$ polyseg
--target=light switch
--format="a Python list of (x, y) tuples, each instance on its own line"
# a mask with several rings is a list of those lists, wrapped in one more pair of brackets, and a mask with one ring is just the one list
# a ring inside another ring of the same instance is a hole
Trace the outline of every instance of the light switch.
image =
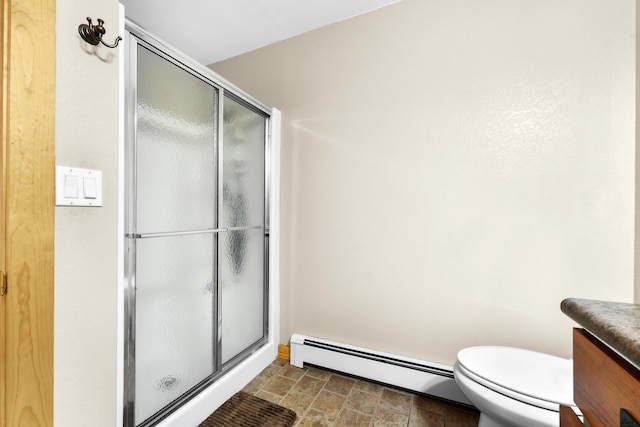
[(79, 196), (79, 176), (75, 175), (65, 174), (64, 177), (64, 183), (63, 187), (64, 187), (63, 193), (65, 198), (72, 198), (77, 199)]
[(102, 171), (84, 169), (72, 167), (56, 166), (56, 206), (71, 206), (78, 207), (82, 206), (91, 207), (97, 207), (102, 206)]
[(84, 198), (89, 199), (96, 199), (97, 195), (96, 177), (86, 177), (85, 175), (84, 180)]

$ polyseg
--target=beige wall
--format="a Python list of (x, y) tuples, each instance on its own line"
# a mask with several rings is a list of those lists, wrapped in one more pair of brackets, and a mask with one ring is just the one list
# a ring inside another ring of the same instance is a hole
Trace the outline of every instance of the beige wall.
[[(516, 344), (568, 355), (569, 323), (558, 311), (559, 300), (567, 296), (631, 301), (633, 255), (634, 3), (572, 0), (534, 2), (495, 0), (489, 2), (405, 0), (399, 4), (215, 65), (218, 71), (259, 99), (283, 110), (283, 262), (282, 337), (299, 332), (450, 364), (458, 347), (479, 343)], [(55, 426), (113, 426), (116, 421), (116, 286), (117, 58), (105, 58), (106, 47), (91, 56), (78, 38), (76, 28), (88, 16), (106, 20), (108, 35), (114, 35), (117, 24), (117, 0), (57, 0), (56, 164), (103, 170), (104, 207), (100, 208), (56, 208), (55, 321)]]
[[(636, 149), (636, 173), (635, 180), (636, 184), (635, 205), (635, 248), (640, 248), (640, 195), (638, 191), (640, 187), (640, 171), (637, 166), (640, 165), (640, 152)], [(636, 304), (640, 304), (640, 255), (636, 249), (634, 254), (635, 264), (635, 269), (634, 280), (635, 284), (634, 301)], [(636, 106), (640, 104), (640, 75), (637, 70), (640, 69), (640, 46), (636, 41)], [(640, 123), (640, 109), (636, 108), (636, 147), (638, 147), (640, 138), (640, 132), (638, 129), (638, 123)], [(636, 36), (640, 27), (640, 8), (636, 0)]]
[(570, 357), (570, 322), (558, 309), (564, 297), (594, 298), (629, 302), (633, 300), (635, 60), (635, 1), (609, 1), (405, 0), (398, 4), (216, 64), (212, 68), (262, 101), (283, 111), (282, 179), (282, 340), (296, 332), (452, 365), (459, 348), (482, 344), (516, 345)]
[(94, 50), (79, 39), (77, 28), (88, 17), (104, 19), (107, 32), (105, 40), (111, 43), (118, 31), (118, 2), (114, 0), (57, 0), (56, 37), (57, 41), (56, 116), (56, 164), (101, 170), (103, 174), (103, 208), (79, 208), (57, 207), (55, 214), (54, 392), (54, 422), (57, 427), (114, 426), (116, 422), (116, 291), (117, 267), (117, 185), (118, 115), (118, 60), (116, 51), (101, 47)]

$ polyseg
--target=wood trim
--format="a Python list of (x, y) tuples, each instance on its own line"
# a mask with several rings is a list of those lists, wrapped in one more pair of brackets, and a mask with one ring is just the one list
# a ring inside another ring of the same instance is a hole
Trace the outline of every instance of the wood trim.
[(4, 233), (2, 237), (9, 290), (4, 298), (5, 310), (4, 335), (5, 349), (3, 382), (5, 407), (3, 425), (40, 427), (53, 426), (53, 276), (54, 259), (55, 89), (55, 32), (56, 0), (4, 0), (3, 99), (3, 181)]
[(278, 349), (278, 358), (283, 359), (289, 361), (290, 359), (290, 349), (289, 345), (279, 344)]
[[(8, 108), (7, 96), (5, 96), (8, 83), (8, 38), (4, 31), (9, 27), (8, 23), (9, 1), (3, 1), (2, 6), (2, 19), (0, 19), (0, 45), (2, 49), (1, 63), (2, 67), (2, 85), (0, 85), (0, 98), (2, 103), (0, 106), (0, 130), (2, 138), (0, 165), (0, 271), (6, 272), (6, 253), (5, 244), (7, 211), (6, 210), (6, 172), (7, 150), (7, 140), (6, 127)], [(6, 360), (5, 347), (5, 337), (6, 311), (5, 307), (6, 301), (5, 297), (0, 297), (0, 414), (0, 423), (6, 424), (5, 363), (2, 361)]]

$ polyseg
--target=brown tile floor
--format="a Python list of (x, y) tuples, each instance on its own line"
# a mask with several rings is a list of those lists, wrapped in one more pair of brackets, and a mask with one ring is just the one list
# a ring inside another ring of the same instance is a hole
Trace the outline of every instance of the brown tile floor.
[(277, 359), (245, 387), (244, 391), (294, 410), (298, 416), (295, 427), (461, 427), (477, 427), (479, 414), (469, 409), (428, 397), (357, 379), (312, 367), (298, 368), (289, 364), (286, 360)]

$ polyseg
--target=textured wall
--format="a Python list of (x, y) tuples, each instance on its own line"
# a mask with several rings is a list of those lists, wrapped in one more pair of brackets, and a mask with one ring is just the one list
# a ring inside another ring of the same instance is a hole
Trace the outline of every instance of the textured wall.
[(113, 427), (116, 423), (116, 309), (117, 251), (118, 71), (117, 51), (103, 47), (93, 48), (81, 41), (76, 28), (88, 17), (104, 19), (107, 32), (104, 40), (111, 43), (118, 32), (118, 2), (114, 0), (57, 0), (56, 37), (57, 41), (56, 118), (56, 164), (103, 171), (103, 208), (79, 208), (57, 207), (55, 214), (55, 294), (54, 321), (54, 422), (56, 426), (72, 427), (97, 426)]
[(283, 110), (282, 199), (282, 340), (296, 332), (450, 364), (461, 347), (481, 344), (517, 345), (569, 357), (571, 322), (559, 311), (559, 301), (568, 296), (623, 301), (633, 300), (635, 60), (635, 1), (541, 1), (405, 0), (394, 5), (213, 65), (213, 69), (262, 101)]

